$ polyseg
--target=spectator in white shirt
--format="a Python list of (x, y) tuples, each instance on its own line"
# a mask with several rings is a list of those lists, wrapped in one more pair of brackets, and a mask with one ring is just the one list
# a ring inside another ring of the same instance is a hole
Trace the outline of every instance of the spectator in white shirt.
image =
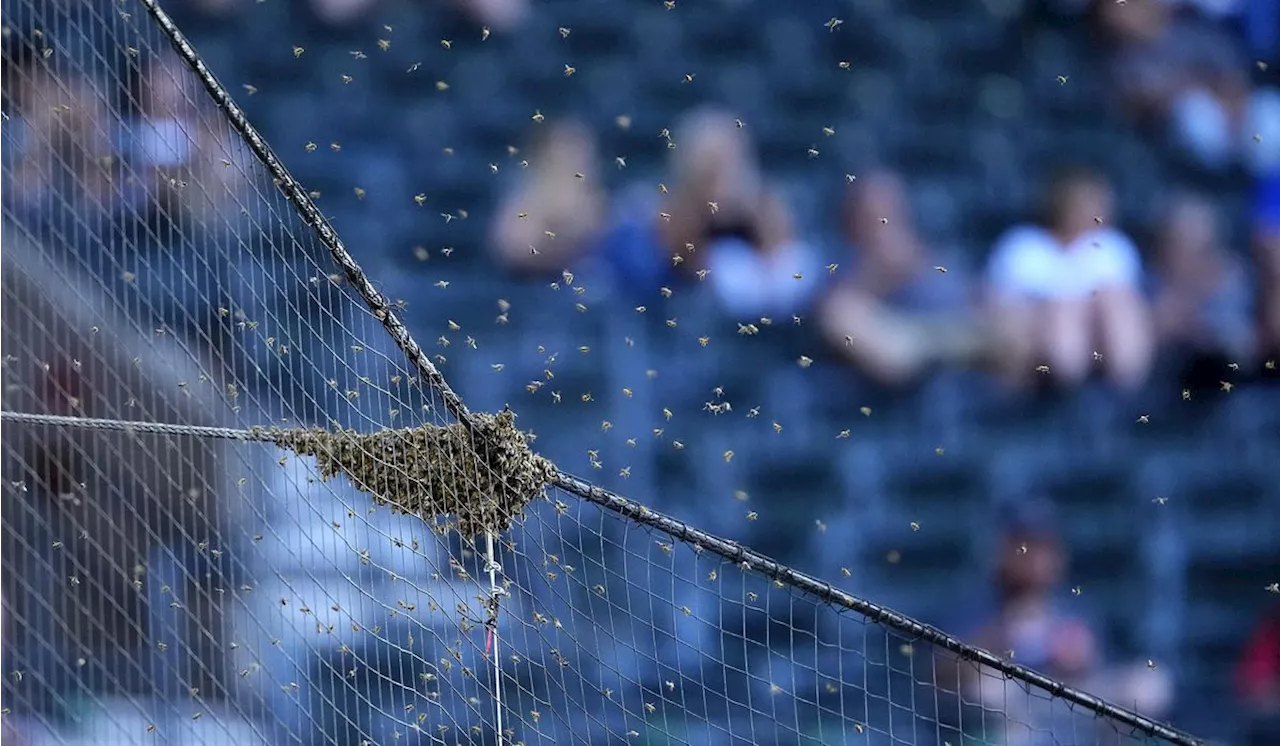
[(1136, 247), (1122, 231), (1110, 226), (1114, 197), (1105, 177), (1085, 169), (1073, 168), (1056, 177), (1048, 190), (1042, 225), (1018, 225), (1001, 236), (990, 259), (987, 278), (992, 319), (1006, 345), (1003, 357), (1012, 381), (1025, 382), (1037, 371), (1050, 373), (1057, 384), (1072, 387), (1085, 380), (1098, 362), (1115, 384), (1128, 390), (1144, 382), (1153, 354), (1153, 335), (1149, 313), (1141, 292), (1142, 266)]

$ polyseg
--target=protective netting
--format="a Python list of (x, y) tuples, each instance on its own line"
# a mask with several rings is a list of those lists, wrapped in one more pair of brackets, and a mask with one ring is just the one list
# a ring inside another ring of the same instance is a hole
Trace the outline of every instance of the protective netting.
[(529, 452), (510, 413), (466, 414), (437, 373), (289, 177), (214, 95), (164, 21), (146, 3), (15, 0), (4, 5), (3, 246), (3, 699), (5, 731), (30, 743), (369, 744), (415, 743), (1112, 744), (1194, 740), (996, 658), (569, 477)]

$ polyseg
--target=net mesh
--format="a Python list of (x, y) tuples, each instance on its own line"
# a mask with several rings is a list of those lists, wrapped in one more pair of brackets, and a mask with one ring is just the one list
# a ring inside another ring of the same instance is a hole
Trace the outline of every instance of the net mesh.
[(4, 728), (31, 743), (168, 743), (1009, 744), (1193, 743), (1191, 739), (990, 656), (564, 475), (529, 453), (510, 414), (470, 415), (433, 378), (432, 360), (394, 326), (394, 311), (334, 244), (326, 225), (213, 95), (150, 7), (138, 2), (12, 0), (4, 4), (3, 405), (6, 414), (50, 415), (75, 421), (5, 417), (3, 437)]

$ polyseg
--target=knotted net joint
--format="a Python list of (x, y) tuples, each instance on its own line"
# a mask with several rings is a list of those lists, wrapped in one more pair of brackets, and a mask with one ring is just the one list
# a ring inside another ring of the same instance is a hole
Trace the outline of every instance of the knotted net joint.
[(442, 517), (449, 521), (465, 536), (508, 530), (530, 501), (543, 495), (555, 472), (554, 464), (529, 450), (525, 434), (516, 428), (514, 414), (507, 410), (495, 414), (473, 413), (470, 429), (459, 422), (444, 426), (429, 425), (369, 433), (315, 429), (268, 429), (267, 440), (296, 453), (316, 457), (322, 478), (345, 475), (357, 489), (370, 494), (376, 503), (430, 522)]

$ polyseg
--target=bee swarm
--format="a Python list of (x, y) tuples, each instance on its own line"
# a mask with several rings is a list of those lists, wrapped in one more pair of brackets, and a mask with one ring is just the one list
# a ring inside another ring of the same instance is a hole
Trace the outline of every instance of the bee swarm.
[(315, 429), (267, 429), (263, 439), (299, 454), (315, 457), (324, 480), (340, 474), (347, 476), (356, 488), (371, 495), (377, 504), (387, 505), (397, 512), (419, 516), (429, 522), (446, 515), (463, 536), (507, 530), (531, 500), (543, 494), (554, 473), (554, 464), (528, 449), (525, 434), (516, 428), (513, 413), (505, 411), (495, 414), (475, 413), (473, 419), (480, 442), (459, 422), (444, 426), (429, 425), (369, 433)]

